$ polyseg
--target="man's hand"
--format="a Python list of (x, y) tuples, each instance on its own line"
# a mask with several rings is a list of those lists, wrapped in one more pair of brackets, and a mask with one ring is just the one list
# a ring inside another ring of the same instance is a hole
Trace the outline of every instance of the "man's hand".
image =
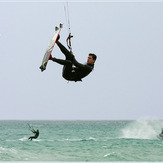
[(71, 51), (69, 52), (73, 55), (75, 54)]

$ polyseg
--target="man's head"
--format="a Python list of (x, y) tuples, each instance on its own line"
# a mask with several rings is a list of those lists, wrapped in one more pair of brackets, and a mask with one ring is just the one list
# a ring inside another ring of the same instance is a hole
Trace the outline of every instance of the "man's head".
[(91, 53), (88, 55), (87, 64), (94, 64), (97, 58), (97, 56), (95, 54)]

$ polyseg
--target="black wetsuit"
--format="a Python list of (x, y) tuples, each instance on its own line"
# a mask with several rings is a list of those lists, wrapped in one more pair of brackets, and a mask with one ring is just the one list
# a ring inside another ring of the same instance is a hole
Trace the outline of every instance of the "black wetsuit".
[(28, 138), (29, 140), (36, 139), (39, 135), (39, 131), (32, 130), (33, 133), (35, 133), (35, 135)]
[(93, 70), (94, 66), (94, 64), (82, 64), (78, 62), (77, 61), (74, 56), (75, 55), (73, 55), (59, 42), (57, 42), (57, 44), (60, 49), (65, 56), (66, 58), (66, 60), (59, 59), (55, 58), (52, 59), (53, 61), (65, 66), (63, 68), (63, 72), (62, 74), (63, 78), (64, 78), (69, 81), (82, 81), (81, 79), (85, 77)]

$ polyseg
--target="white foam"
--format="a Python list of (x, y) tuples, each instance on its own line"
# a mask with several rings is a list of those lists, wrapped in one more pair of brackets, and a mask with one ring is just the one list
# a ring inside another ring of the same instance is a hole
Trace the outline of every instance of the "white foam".
[(108, 153), (103, 156), (106, 157), (113, 155), (115, 152), (110, 152), (112, 153)]
[(96, 139), (92, 137), (89, 137), (89, 140), (94, 140), (95, 142)]

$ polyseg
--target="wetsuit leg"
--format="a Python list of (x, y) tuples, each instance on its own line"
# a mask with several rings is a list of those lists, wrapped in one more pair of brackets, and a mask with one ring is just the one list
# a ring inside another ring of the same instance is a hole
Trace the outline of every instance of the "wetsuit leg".
[(69, 80), (71, 78), (72, 74), (72, 61), (70, 60), (66, 60), (58, 59), (54, 57), (52, 60), (57, 63), (63, 65), (64, 65), (62, 75), (66, 80)]
[(73, 60), (73, 55), (61, 44), (58, 40), (57, 44), (60, 49), (65, 56), (66, 58), (66, 60)]
[(74, 57), (62, 44), (58, 41), (56, 42), (62, 53), (65, 55), (66, 59), (67, 60), (56, 59), (58, 58), (53, 58), (53, 61), (62, 65), (64, 65), (62, 74), (63, 78), (67, 79), (65, 80), (70, 80), (72, 75), (72, 68), (73, 70), (72, 65), (72, 61), (74, 58)]
[(27, 139), (31, 140), (35, 137), (32, 136)]
[(27, 139), (32, 139), (30, 140), (35, 139), (38, 137), (34, 136), (32, 136)]
[(66, 60), (58, 59), (54, 57), (52, 60), (57, 63), (61, 64), (62, 65), (66, 65), (64, 66), (68, 65), (66, 66), (71, 65), (72, 65), (72, 62), (70, 60)]

